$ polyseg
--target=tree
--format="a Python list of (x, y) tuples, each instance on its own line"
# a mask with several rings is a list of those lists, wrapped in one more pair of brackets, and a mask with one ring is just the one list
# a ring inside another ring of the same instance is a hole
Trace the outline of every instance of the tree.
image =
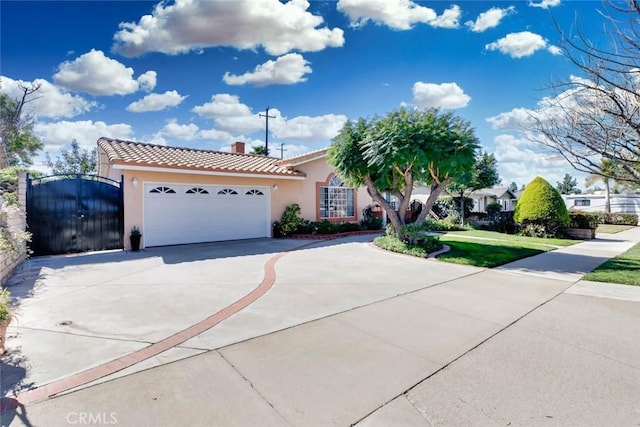
[(570, 218), (564, 201), (558, 191), (550, 185), (547, 181), (540, 177), (536, 177), (532, 182), (527, 185), (525, 190), (519, 199), (514, 212), (514, 219), (517, 223), (526, 224), (537, 224), (545, 227), (545, 231), (550, 234), (555, 234), (558, 228), (569, 224)]
[(500, 178), (497, 169), (497, 162), (494, 155), (484, 152), (479, 152), (476, 157), (474, 166), (457, 177), (446, 189), (450, 192), (456, 194), (460, 207), (461, 224), (464, 224), (465, 215), (464, 200), (468, 193), (484, 188), (492, 187), (500, 182)]
[[(441, 113), (436, 109), (410, 111), (403, 108), (392, 112), (381, 118), (365, 119), (361, 118), (356, 121), (347, 121), (333, 141), (328, 153), (329, 163), (343, 180), (353, 186), (366, 186), (368, 193), (385, 211), (395, 231), (399, 231), (404, 222), (404, 214), (409, 204), (414, 182), (419, 181), (431, 186), (431, 192), (416, 222), (422, 224), (440, 194), (453, 180), (473, 166), (475, 153), (478, 148), (478, 141), (469, 123), (451, 113)], [(385, 192), (394, 195), (398, 201), (398, 212), (384, 198)]]
[(585, 180), (585, 186), (589, 187), (593, 185), (599, 181), (602, 181), (605, 187), (605, 211), (609, 213), (611, 212), (610, 199), (611, 187), (610, 183), (614, 180), (609, 176), (617, 175), (616, 170), (614, 170), (618, 168), (618, 164), (609, 159), (603, 158), (602, 157), (600, 165), (600, 171), (603, 173), (597, 174), (593, 173), (588, 176)]
[(36, 99), (33, 95), (40, 89), (40, 85), (23, 86), (19, 85), (22, 91), (22, 95), (20, 99), (12, 99), (4, 93), (0, 93), (0, 168), (11, 166), (28, 166), (32, 164), (32, 157), (43, 148), (43, 143), (35, 135), (33, 131), (34, 121), (33, 117), (24, 113), (24, 105), (27, 103)]
[(58, 175), (85, 174), (93, 174), (97, 173), (97, 147), (90, 152), (85, 149), (80, 149), (78, 142), (74, 139), (71, 143), (71, 150), (69, 151), (62, 149), (59, 156), (57, 156), (55, 161), (52, 161), (48, 153), (46, 153), (45, 165), (52, 168), (52, 173)]
[(268, 151), (267, 151), (265, 146), (261, 145), (253, 147), (252, 146), (252, 150), (250, 154), (261, 155), (268, 156)]
[(507, 188), (508, 191), (510, 191), (515, 194), (518, 190), (519, 187), (515, 181), (512, 181)]
[(600, 167), (600, 157), (616, 162), (620, 167), (605, 176), (621, 182), (640, 183), (640, 115), (638, 109), (640, 102), (640, 14), (640, 3), (636, 0), (616, 1), (610, 0), (604, 14), (606, 21), (603, 29), (611, 41), (611, 47), (596, 46), (578, 30), (576, 35), (561, 33), (564, 54), (578, 71), (577, 76), (573, 76), (552, 86), (553, 96), (540, 100), (540, 109), (532, 113), (528, 124), (525, 129), (528, 138), (550, 147), (559, 153), (572, 164), (575, 169), (591, 174), (606, 175)]
[(580, 194), (581, 190), (577, 186), (577, 180), (569, 174), (567, 173), (560, 182), (557, 182), (556, 188), (560, 194)]

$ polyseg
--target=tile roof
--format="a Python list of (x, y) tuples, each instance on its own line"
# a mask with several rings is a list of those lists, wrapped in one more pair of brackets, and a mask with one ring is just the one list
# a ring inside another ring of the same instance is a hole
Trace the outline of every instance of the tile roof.
[(278, 164), (280, 159), (258, 155), (244, 154), (157, 145), (106, 138), (100, 138), (97, 145), (104, 150), (109, 160), (110, 164), (124, 166), (151, 167), (181, 170), (192, 170), (231, 173), (246, 174), (257, 174), (302, 177), (306, 176), (303, 172), (289, 169)]
[(508, 192), (512, 196), (516, 196), (507, 188), (483, 188), (485, 189), (476, 190), (471, 193), (471, 195), (484, 196), (494, 196), (498, 198), (503, 198)]
[(282, 166), (287, 166), (289, 167), (298, 165), (303, 164), (309, 161), (315, 160), (319, 158), (326, 157), (329, 147), (324, 148), (320, 149), (287, 158), (279, 161), (278, 164)]

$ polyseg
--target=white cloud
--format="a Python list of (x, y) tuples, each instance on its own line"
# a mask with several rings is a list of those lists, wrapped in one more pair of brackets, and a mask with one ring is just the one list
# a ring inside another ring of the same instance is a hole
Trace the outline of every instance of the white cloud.
[(498, 50), (502, 53), (510, 56), (513, 58), (520, 58), (533, 55), (537, 51), (547, 47), (547, 41), (539, 35), (528, 31), (522, 31), (524, 32), (511, 33), (500, 39), (485, 46), (485, 49), (490, 50)]
[(464, 90), (454, 82), (441, 84), (417, 82), (413, 86), (413, 97), (411, 104), (421, 108), (429, 108), (433, 107), (444, 108), (461, 108), (466, 106), (470, 102), (471, 97), (464, 93)]
[(419, 5), (410, 0), (339, 0), (337, 6), (338, 10), (345, 14), (350, 20), (353, 27), (363, 26), (369, 21), (385, 25), (397, 30), (410, 30), (414, 24), (422, 23), (444, 28), (457, 28), (459, 24), (460, 9), (457, 5), (453, 5), (439, 16), (433, 9)]
[(547, 49), (547, 51), (551, 53), (553, 55), (561, 55), (562, 53), (562, 49), (559, 47), (554, 45), (550, 45)]
[(192, 123), (184, 125), (178, 124), (176, 119), (171, 119), (162, 129), (159, 133), (163, 136), (168, 136), (172, 138), (189, 141), (197, 138), (200, 136), (198, 134), (199, 130), (198, 126)]
[(536, 7), (546, 9), (557, 6), (561, 3), (561, 0), (543, 0), (538, 3), (536, 3), (532, 1), (529, 2), (529, 6), (532, 7)]
[(536, 144), (524, 139), (520, 139), (507, 134), (497, 136), (494, 140), (494, 154), (498, 163), (499, 173), (505, 183), (514, 181), (520, 185), (526, 185), (534, 178), (539, 175), (552, 185), (561, 180), (565, 173), (569, 173), (575, 176), (579, 175), (564, 158)]
[(141, 99), (130, 104), (126, 107), (126, 111), (135, 112), (161, 111), (169, 107), (174, 107), (180, 104), (188, 96), (181, 96), (177, 91), (174, 90), (168, 91), (163, 94), (158, 94), (154, 93), (147, 95)]
[(237, 85), (252, 84), (256, 86), (263, 86), (275, 84), (293, 84), (306, 81), (305, 74), (311, 73), (312, 69), (302, 55), (295, 53), (291, 53), (278, 58), (274, 61), (270, 60), (256, 67), (253, 72), (248, 72), (241, 75), (233, 75), (227, 72), (223, 78), (224, 82), (230, 85)]
[(498, 26), (503, 18), (510, 14), (515, 12), (515, 6), (511, 6), (507, 8), (502, 8), (494, 7), (480, 14), (475, 21), (468, 21), (464, 24), (474, 32), (483, 32), (491, 28)]
[(428, 23), (434, 27), (452, 29), (459, 27), (459, 21), (461, 14), (460, 7), (456, 5), (452, 5), (450, 8), (445, 10), (442, 14), (432, 21)]
[(258, 114), (254, 114), (248, 106), (241, 103), (238, 96), (227, 94), (217, 94), (212, 96), (212, 101), (195, 107), (191, 110), (201, 116), (206, 118), (213, 119), (216, 127), (221, 130), (237, 133), (252, 133), (264, 128), (264, 120), (259, 118)]
[[(258, 116), (265, 111), (255, 113), (246, 105), (240, 102), (239, 96), (227, 94), (218, 94), (213, 96), (211, 101), (202, 105), (194, 107), (192, 111), (199, 115), (214, 120), (214, 128), (210, 131), (202, 131), (200, 135), (206, 135), (212, 139), (226, 138), (225, 132), (233, 137), (228, 139), (229, 143), (237, 139), (239, 134), (249, 134), (265, 130), (265, 118)], [(270, 117), (269, 124), (270, 136), (279, 139), (312, 142), (327, 142), (337, 134), (347, 119), (344, 115), (329, 114), (318, 116), (299, 116), (288, 119), (276, 108), (270, 108), (269, 113)]]
[(293, 50), (308, 51), (319, 51), (329, 47), (341, 47), (344, 43), (343, 29), (322, 27), (323, 18), (307, 11), (310, 5), (307, 0), (294, 0), (284, 3), (279, 0), (244, 0), (222, 1), (198, 0), (177, 0), (172, 3), (160, 2), (154, 9), (151, 15), (142, 16), (137, 23), (129, 22), (120, 24), (120, 29), (114, 36), (113, 51), (128, 57), (138, 56), (148, 52), (160, 52), (173, 55), (215, 46), (230, 46), (240, 49), (255, 49), (262, 45), (268, 53), (274, 55), (281, 55)]
[(152, 89), (155, 85), (156, 76), (154, 72), (146, 72), (140, 76), (140, 81), (133, 78), (134, 70), (113, 59), (106, 57), (102, 51), (93, 49), (91, 51), (80, 56), (74, 60), (61, 63), (58, 68), (58, 72), (53, 75), (54, 82), (72, 91), (89, 93), (95, 95), (123, 95), (136, 92), (141, 86), (146, 89)]
[(91, 150), (96, 146), (97, 140), (101, 137), (124, 139), (130, 140), (133, 132), (132, 127), (127, 124), (121, 123), (108, 125), (104, 122), (87, 120), (88, 121), (60, 121), (52, 123), (37, 123), (34, 128), (35, 133), (39, 136), (44, 143), (46, 151), (56, 150), (68, 144), (73, 140), (77, 140), (81, 148)]
[(79, 96), (71, 94), (43, 79), (36, 79), (31, 82), (20, 80), (14, 80), (5, 76), (0, 76), (0, 91), (6, 94), (13, 99), (21, 99), (23, 94), (19, 86), (28, 87), (41, 86), (38, 91), (29, 97), (30, 101), (24, 107), (26, 112), (40, 118), (70, 118), (89, 111), (98, 105), (94, 102), (88, 101)]
[(348, 118), (343, 115), (330, 114), (312, 117), (308, 116), (300, 116), (289, 119), (282, 117), (278, 114), (272, 127), (270, 121), (270, 130), (273, 130), (274, 137), (281, 139), (286, 139), (298, 141), (315, 142), (328, 141), (337, 135)]
[(141, 89), (148, 91), (150, 91), (154, 89), (156, 85), (157, 81), (157, 73), (154, 71), (148, 71), (139, 76), (137, 80), (139, 84)]
[(508, 112), (502, 113), (486, 119), (492, 126), (493, 129), (498, 130), (519, 130), (525, 128), (530, 124), (532, 119), (536, 111), (525, 108), (518, 107)]

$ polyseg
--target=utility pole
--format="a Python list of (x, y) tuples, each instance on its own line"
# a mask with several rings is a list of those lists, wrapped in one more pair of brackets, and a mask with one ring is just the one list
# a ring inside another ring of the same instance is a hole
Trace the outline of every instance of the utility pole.
[(268, 106), (267, 105), (265, 114), (259, 113), (259, 117), (264, 117), (266, 120), (265, 141), (265, 155), (267, 156), (269, 155), (268, 144), (268, 133), (269, 125), (268, 127), (269, 119), (270, 118), (275, 118), (275, 116), (271, 116), (269, 115), (269, 111), (270, 107)]
[(284, 149), (284, 143), (281, 143), (280, 146), (279, 150), (281, 154), (281, 159), (283, 159), (283, 152), (288, 150), (286, 149)]

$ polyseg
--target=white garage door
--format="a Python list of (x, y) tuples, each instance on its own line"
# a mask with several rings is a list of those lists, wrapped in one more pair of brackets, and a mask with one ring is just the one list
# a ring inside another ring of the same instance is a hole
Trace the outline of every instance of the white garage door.
[(214, 186), (200, 185), (152, 184), (146, 183), (144, 187), (144, 237), (145, 246), (156, 246), (264, 237), (269, 237), (270, 229), (268, 187), (246, 187), (218, 185)]

